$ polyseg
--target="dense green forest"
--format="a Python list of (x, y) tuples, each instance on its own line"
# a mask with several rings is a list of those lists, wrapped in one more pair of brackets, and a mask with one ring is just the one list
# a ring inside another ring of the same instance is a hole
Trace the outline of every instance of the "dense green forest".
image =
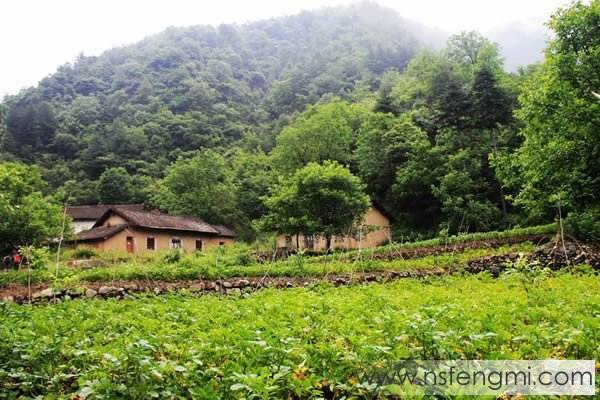
[(141, 202), (170, 212), (195, 214), (211, 222), (234, 225), (245, 239), (254, 237), (256, 222), (268, 212), (265, 198), (308, 163), (338, 162), (361, 180), (370, 199), (395, 219), (395, 234), (482, 231), (553, 220), (557, 216), (577, 216), (579, 230), (593, 231), (598, 211), (600, 104), (590, 93), (600, 90), (600, 2), (587, 5), (576, 3), (556, 13), (550, 23), (557, 36), (546, 49), (546, 60), (540, 65), (525, 66), (516, 73), (505, 73), (498, 46), (474, 31), (453, 34), (442, 51), (425, 48), (426, 37), (392, 11), (368, 2), (242, 25), (201, 26), (169, 29), (132, 46), (112, 49), (97, 57), (80, 56), (74, 64), (66, 64), (36, 86), (4, 99), (0, 106), (1, 159), (38, 165), (54, 201), (67, 204), (98, 204)]

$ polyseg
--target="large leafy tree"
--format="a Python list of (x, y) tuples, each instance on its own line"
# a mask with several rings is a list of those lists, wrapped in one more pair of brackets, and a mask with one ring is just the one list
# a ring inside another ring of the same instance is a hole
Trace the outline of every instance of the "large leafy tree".
[[(588, 3), (577, 2), (554, 14), (549, 23), (556, 35), (546, 48), (546, 59), (539, 70), (525, 86), (520, 99), (523, 107), (517, 114), (524, 126), (522, 132), (524, 142), (514, 158), (510, 160), (499, 170), (507, 182), (522, 187), (516, 199), (536, 218), (547, 218), (556, 213), (556, 207), (560, 205), (567, 211), (581, 212), (591, 207), (598, 207), (600, 186), (600, 103), (591, 92), (600, 90), (600, 1), (595, 0)], [(505, 168), (508, 163), (514, 168)]]
[(360, 221), (370, 205), (370, 200), (364, 192), (364, 186), (359, 179), (351, 174), (348, 168), (342, 166), (336, 162), (326, 161), (323, 165), (311, 163), (290, 176), (281, 178), (280, 182), (272, 190), (270, 196), (265, 197), (265, 204), (269, 211), (265, 219), (267, 227), (274, 228), (280, 233), (314, 235), (324, 235), (328, 249), (331, 245), (331, 239), (333, 235), (347, 233), (354, 224)]
[[(414, 160), (420, 157), (430, 146), (426, 134), (413, 123), (407, 113), (395, 118), (392, 114), (372, 113), (361, 126), (358, 136), (355, 154), (358, 170), (358, 174), (366, 183), (368, 193), (380, 204), (390, 204), (388, 197), (396, 176), (397, 170), (410, 160)], [(398, 204), (394, 204), (392, 208), (396, 209)]]
[(366, 111), (359, 105), (351, 105), (337, 98), (327, 104), (311, 106), (277, 136), (277, 144), (272, 153), (275, 165), (280, 172), (291, 173), (311, 162), (321, 163), (326, 160), (334, 160), (344, 164), (349, 164), (352, 159), (352, 145), (354, 141), (354, 136), (360, 125), (361, 120)]
[(254, 239), (255, 233), (250, 222), (258, 219), (268, 211), (260, 197), (267, 195), (269, 187), (276, 183), (277, 177), (272, 169), (270, 159), (264, 152), (257, 148), (251, 147), (252, 148), (237, 149), (232, 156), (233, 174), (233, 184), (235, 189), (236, 206), (241, 215), (241, 219), (236, 231), (242, 239)]
[[(61, 207), (53, 203), (44, 193), (46, 186), (37, 167), (14, 163), (0, 163), (0, 251), (5, 251), (27, 245), (38, 245), (49, 239), (59, 236), (63, 225), (63, 213)], [(69, 221), (65, 221), (65, 227), (69, 228)]]
[(476, 154), (472, 154), (470, 149), (465, 149), (449, 156), (444, 166), (442, 175), (439, 179), (439, 183), (433, 186), (433, 194), (441, 202), (441, 209), (444, 215), (444, 225), (452, 233), (467, 231), (489, 230), (497, 227), (501, 217), (499, 208), (486, 197), (490, 186), (482, 174), (481, 158)]
[(116, 168), (110, 168), (103, 172), (98, 183), (98, 196), (102, 204), (128, 204), (132, 199), (132, 191), (131, 178), (127, 171), (122, 167), (118, 167)]
[(182, 214), (196, 216), (206, 220), (211, 223), (224, 223), (229, 224), (234, 223), (237, 215), (235, 204), (235, 189), (232, 183), (232, 176), (224, 158), (214, 151), (210, 150), (201, 150), (191, 157), (182, 157), (167, 167), (164, 178), (158, 183), (157, 188), (151, 199), (152, 203), (162, 209), (174, 214)]
[(460, 33), (453, 35), (448, 39), (446, 51), (451, 60), (460, 64), (474, 66), (478, 60), (480, 50), (486, 46), (491, 44), (489, 40), (476, 31), (470, 31), (468, 32), (464, 31)]

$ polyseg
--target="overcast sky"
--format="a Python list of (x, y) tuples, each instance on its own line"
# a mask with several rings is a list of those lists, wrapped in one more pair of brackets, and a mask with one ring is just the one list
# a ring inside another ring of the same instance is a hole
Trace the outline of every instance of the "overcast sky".
[[(112, 47), (133, 43), (150, 34), (157, 33), (169, 26), (184, 26), (200, 24), (241, 23), (277, 16), (294, 14), (302, 10), (352, 3), (352, 0), (215, 0), (211, 1), (173, 0), (166, 1), (144, 0), (0, 0), (0, 95), (13, 94), (24, 87), (34, 85), (43, 77), (55, 71), (59, 65), (73, 61), (81, 51), (86, 55), (96, 55)], [(510, 23), (517, 22), (535, 27), (541, 25), (556, 8), (565, 4), (565, 0), (387, 0), (377, 0), (378, 3), (395, 9), (402, 16), (451, 33), (463, 30), (477, 30), (484, 34)]]

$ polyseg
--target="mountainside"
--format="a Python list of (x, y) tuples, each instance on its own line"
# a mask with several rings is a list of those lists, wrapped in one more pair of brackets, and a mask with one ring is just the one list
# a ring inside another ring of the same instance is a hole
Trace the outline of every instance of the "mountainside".
[[(560, 212), (581, 212), (582, 231), (593, 222), (598, 157), (588, 138), (595, 133), (598, 103), (591, 93), (597, 91), (597, 2), (589, 6), (580, 3), (556, 12), (548, 23), (555, 35), (546, 48), (544, 62), (508, 74), (498, 45), (475, 31), (451, 35), (442, 50), (421, 49), (434, 46), (435, 35), (373, 3), (365, 2), (346, 7), (332, 8), (238, 26), (172, 28), (131, 46), (111, 50), (98, 57), (80, 57), (74, 65), (66, 65), (38, 85), (0, 102), (1, 160), (33, 164), (4, 163), (5, 186), (20, 188), (18, 173), (35, 177), (35, 196), (51, 195), (49, 200), (65, 204), (121, 204), (145, 202), (148, 207), (176, 214), (196, 215), (210, 222), (234, 227), (251, 241), (258, 232), (321, 233), (331, 227), (323, 222), (331, 215), (356, 215), (351, 212), (330, 211), (316, 222), (317, 212), (304, 213), (312, 204), (340, 206), (342, 197), (361, 208), (366, 195), (394, 219), (400, 234), (498, 230), (519, 223), (546, 223), (555, 215), (557, 198), (561, 198)], [(331, 193), (314, 187), (344, 187), (352, 195), (319, 200), (302, 198), (304, 194)], [(350, 217), (336, 225), (338, 234), (353, 221)]]
[(56, 171), (56, 164), (64, 164), (64, 176), (46, 176), (56, 184), (69, 179), (95, 179), (109, 166), (125, 166), (129, 172), (157, 176), (168, 161), (175, 158), (177, 151), (228, 145), (253, 131), (268, 148), (273, 142), (281, 116), (301, 110), (325, 94), (348, 98), (359, 84), (370, 90), (377, 87), (380, 75), (388, 68), (403, 69), (416, 51), (418, 42), (397, 14), (373, 3), (364, 2), (353, 6), (327, 9), (243, 25), (199, 26), (184, 28), (169, 28), (134, 45), (110, 50), (98, 57), (80, 56), (74, 64), (61, 66), (55, 74), (42, 80), (38, 87), (29, 89), (6, 99), (6, 121), (7, 129), (4, 145), (5, 158), (39, 163)]

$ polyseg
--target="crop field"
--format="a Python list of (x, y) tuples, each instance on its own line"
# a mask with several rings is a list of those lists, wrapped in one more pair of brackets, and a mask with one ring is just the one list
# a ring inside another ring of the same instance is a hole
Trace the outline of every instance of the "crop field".
[(242, 298), (229, 296), (193, 296), (186, 292), (158, 297), (139, 297), (129, 300), (86, 301), (76, 300), (45, 306), (20, 306), (0, 302), (0, 397), (13, 398), (168, 398), (260, 399), (281, 398), (339, 398), (386, 396), (386, 387), (377, 388), (361, 383), (359, 377), (363, 369), (404, 359), (600, 359), (600, 277), (584, 267), (577, 272), (543, 272), (534, 278), (518, 273), (505, 273), (496, 279), (486, 274), (437, 277), (342, 287), (323, 284), (280, 291), (269, 289)]

